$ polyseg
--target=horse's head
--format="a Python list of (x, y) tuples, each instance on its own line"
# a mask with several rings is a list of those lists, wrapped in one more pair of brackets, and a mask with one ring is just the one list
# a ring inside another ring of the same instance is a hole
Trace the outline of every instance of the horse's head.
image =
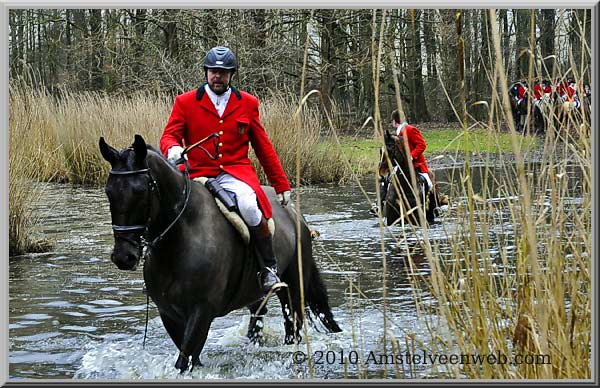
[(386, 150), (392, 162), (401, 166), (404, 166), (408, 160), (406, 154), (405, 143), (404, 145), (405, 140), (404, 137), (391, 134), (386, 130), (385, 139), (385, 144)]
[(99, 145), (102, 156), (111, 164), (111, 170), (105, 187), (105, 191), (109, 200), (115, 243), (111, 259), (118, 268), (124, 270), (135, 270), (142, 254), (143, 247), (141, 239), (147, 227), (151, 212), (153, 197), (152, 193), (156, 185), (148, 167), (146, 159), (148, 151), (144, 140), (140, 135), (135, 135), (135, 140), (131, 147), (118, 151), (107, 144), (102, 136), (99, 141)]

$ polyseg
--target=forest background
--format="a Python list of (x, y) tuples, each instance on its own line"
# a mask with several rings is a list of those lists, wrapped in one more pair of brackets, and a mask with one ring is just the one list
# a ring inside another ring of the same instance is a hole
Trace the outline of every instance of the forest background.
[[(591, 46), (591, 18), (590, 9), (499, 9), (493, 22), (485, 9), (462, 9), (459, 30), (455, 9), (395, 9), (387, 12), (387, 24), (381, 35), (377, 27), (383, 11), (367, 9), (97, 9), (16, 9), (9, 12), (10, 78), (26, 79), (29, 84), (43, 87), (50, 91), (99, 91), (110, 94), (130, 94), (135, 91), (174, 95), (194, 88), (203, 82), (202, 60), (207, 50), (216, 45), (226, 45), (233, 49), (239, 61), (239, 71), (233, 84), (262, 98), (279, 91), (297, 96), (311, 89), (320, 89), (327, 109), (335, 112), (336, 124), (342, 129), (359, 127), (374, 111), (375, 80), (379, 79), (379, 104), (382, 112), (391, 112), (396, 106), (393, 70), (395, 66), (408, 121), (413, 122), (459, 122), (453, 106), (460, 106), (461, 82), (458, 49), (458, 30), (464, 43), (466, 105), (490, 99), (494, 65), (497, 58), (491, 45), (491, 32), (497, 23), (502, 42), (502, 61), (509, 81), (534, 77), (574, 75), (584, 83), (590, 83), (590, 57), (583, 48)], [(380, 39), (385, 51), (393, 60), (382, 59), (379, 77), (375, 77), (376, 55)], [(473, 119), (485, 119), (486, 108), (475, 106), (469, 112)], [(530, 75), (530, 60), (534, 70)]]

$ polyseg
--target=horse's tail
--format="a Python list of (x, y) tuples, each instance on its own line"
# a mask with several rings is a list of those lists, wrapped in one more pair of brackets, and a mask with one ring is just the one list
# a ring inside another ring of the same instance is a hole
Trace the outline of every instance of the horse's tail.
[(310, 277), (308, 285), (306, 288), (306, 301), (308, 306), (314, 315), (317, 316), (322, 323), (329, 332), (341, 332), (342, 330), (334, 319), (329, 303), (327, 291), (326, 287), (322, 279), (314, 259), (310, 264)]

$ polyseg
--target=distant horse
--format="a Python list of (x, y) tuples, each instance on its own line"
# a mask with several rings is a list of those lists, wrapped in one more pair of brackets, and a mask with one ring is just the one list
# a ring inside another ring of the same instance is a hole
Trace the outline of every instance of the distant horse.
[[(417, 196), (425, 214), (428, 223), (434, 222), (436, 209), (442, 205), (448, 204), (448, 198), (444, 195), (440, 195), (434, 175), (430, 170), (428, 174), (434, 185), (433, 189), (429, 190), (426, 182), (415, 172), (415, 177), (417, 188), (413, 187), (409, 164), (410, 152), (407, 156), (403, 138), (391, 134), (386, 130), (384, 137), (385, 145), (379, 167), (379, 176), (388, 176), (389, 185), (383, 199), (383, 212), (388, 226), (396, 223), (403, 214), (405, 220), (414, 225), (421, 225), (418, 210)], [(392, 164), (391, 169), (388, 163), (388, 157)]]
[(538, 101), (533, 104), (533, 113), (535, 129), (538, 134), (542, 134), (546, 132), (548, 127), (548, 123), (552, 121), (554, 114), (555, 108), (555, 104), (550, 93), (544, 93)]
[[(134, 144), (129, 148), (119, 151), (111, 147), (101, 137), (99, 143), (102, 156), (112, 165), (105, 190), (109, 200), (115, 241), (111, 259), (120, 270), (134, 270), (144, 255), (144, 278), (149, 295), (157, 307), (165, 328), (180, 352), (175, 367), (182, 372), (187, 370), (190, 356), (193, 367), (201, 365), (200, 356), (213, 320), (234, 310), (247, 306), (253, 315), (248, 328), (248, 336), (255, 341), (262, 336), (262, 317), (267, 311), (261, 305), (264, 295), (257, 279), (258, 265), (251, 247), (245, 245), (240, 235), (221, 213), (208, 189), (184, 176), (140, 136), (136, 134)], [(299, 341), (303, 318), (300, 300), (300, 284), (297, 255), (301, 249), (303, 281), (306, 304), (330, 332), (342, 331), (334, 319), (329, 305), (327, 291), (313, 258), (310, 232), (304, 222), (296, 230), (296, 214), (292, 206), (284, 208), (276, 202), (274, 190), (269, 187), (264, 187), (273, 205), (273, 218), (275, 222), (274, 244), (282, 281), (289, 286), (277, 291), (285, 321), (285, 344)], [(300, 234), (301, 248), (297, 244), (297, 233)]]
[(512, 110), (513, 119), (517, 131), (523, 132), (526, 124), (526, 119), (528, 112), (529, 106), (527, 97), (520, 99), (520, 90), (525, 87), (525, 93), (527, 93), (527, 83), (523, 81), (518, 81), (511, 85), (509, 89), (511, 112)]

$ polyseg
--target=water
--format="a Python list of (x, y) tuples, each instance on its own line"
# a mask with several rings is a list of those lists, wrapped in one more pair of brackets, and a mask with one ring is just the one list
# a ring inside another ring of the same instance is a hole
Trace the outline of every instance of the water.
[[(246, 310), (239, 310), (214, 321), (201, 357), (204, 366), (180, 375), (174, 367), (178, 352), (163, 327), (155, 307), (150, 305), (146, 346), (142, 347), (146, 317), (146, 300), (141, 268), (135, 272), (119, 271), (109, 260), (113, 242), (108, 204), (102, 189), (48, 184), (43, 186), (44, 194), (37, 208), (42, 218), (42, 233), (56, 242), (52, 252), (11, 258), (9, 280), (9, 375), (11, 379), (33, 378), (122, 379), (290, 379), (311, 377), (307, 362), (294, 363), (294, 351), (306, 351), (305, 341), (300, 346), (282, 345), (284, 334), (283, 323), (277, 298), (271, 299), (265, 325), (265, 343), (261, 346), (251, 345), (245, 336), (249, 316)], [(371, 363), (366, 370), (351, 363), (355, 355), (365, 359), (372, 353), (381, 353), (383, 320), (382, 285), (382, 235), (377, 219), (368, 214), (369, 203), (357, 185), (327, 185), (314, 186), (301, 189), (302, 209), (311, 227), (320, 231), (320, 237), (314, 241), (314, 252), (328, 289), (334, 316), (344, 332), (326, 335), (320, 324), (308, 328), (311, 349), (319, 362), (312, 371), (314, 378), (343, 378), (365, 373), (370, 377), (384, 377), (384, 366)], [(418, 311), (411, 279), (423, 279), (429, 277), (429, 268), (422, 254), (422, 231), (406, 227), (404, 233), (396, 227), (383, 232), (383, 250), (386, 254), (388, 273), (387, 316), (390, 333), (401, 339), (408, 335), (414, 335), (417, 350), (427, 348), (428, 341), (426, 322), (436, 321), (435, 317), (424, 318)], [(453, 228), (451, 210), (444, 221), (429, 229), (429, 237), (443, 246)], [(443, 191), (449, 192), (449, 183), (461, 180), (459, 169), (436, 172)], [(502, 249), (511, 252), (511, 229), (507, 227), (490, 231), (498, 238), (504, 239)], [(416, 373), (389, 366), (387, 377), (410, 377)], [(435, 302), (425, 290), (418, 295), (420, 304), (432, 306)], [(422, 366), (415, 375), (423, 377), (434, 377), (438, 372)], [(363, 183), (372, 200), (374, 194), (372, 179), (364, 179)], [(438, 255), (442, 261), (457, 260), (442, 248)], [(408, 252), (416, 264), (411, 270), (407, 263)], [(444, 322), (439, 322), (438, 334), (444, 334)], [(461, 199), (455, 196), (453, 208)], [(496, 201), (511, 201), (499, 197)]]

